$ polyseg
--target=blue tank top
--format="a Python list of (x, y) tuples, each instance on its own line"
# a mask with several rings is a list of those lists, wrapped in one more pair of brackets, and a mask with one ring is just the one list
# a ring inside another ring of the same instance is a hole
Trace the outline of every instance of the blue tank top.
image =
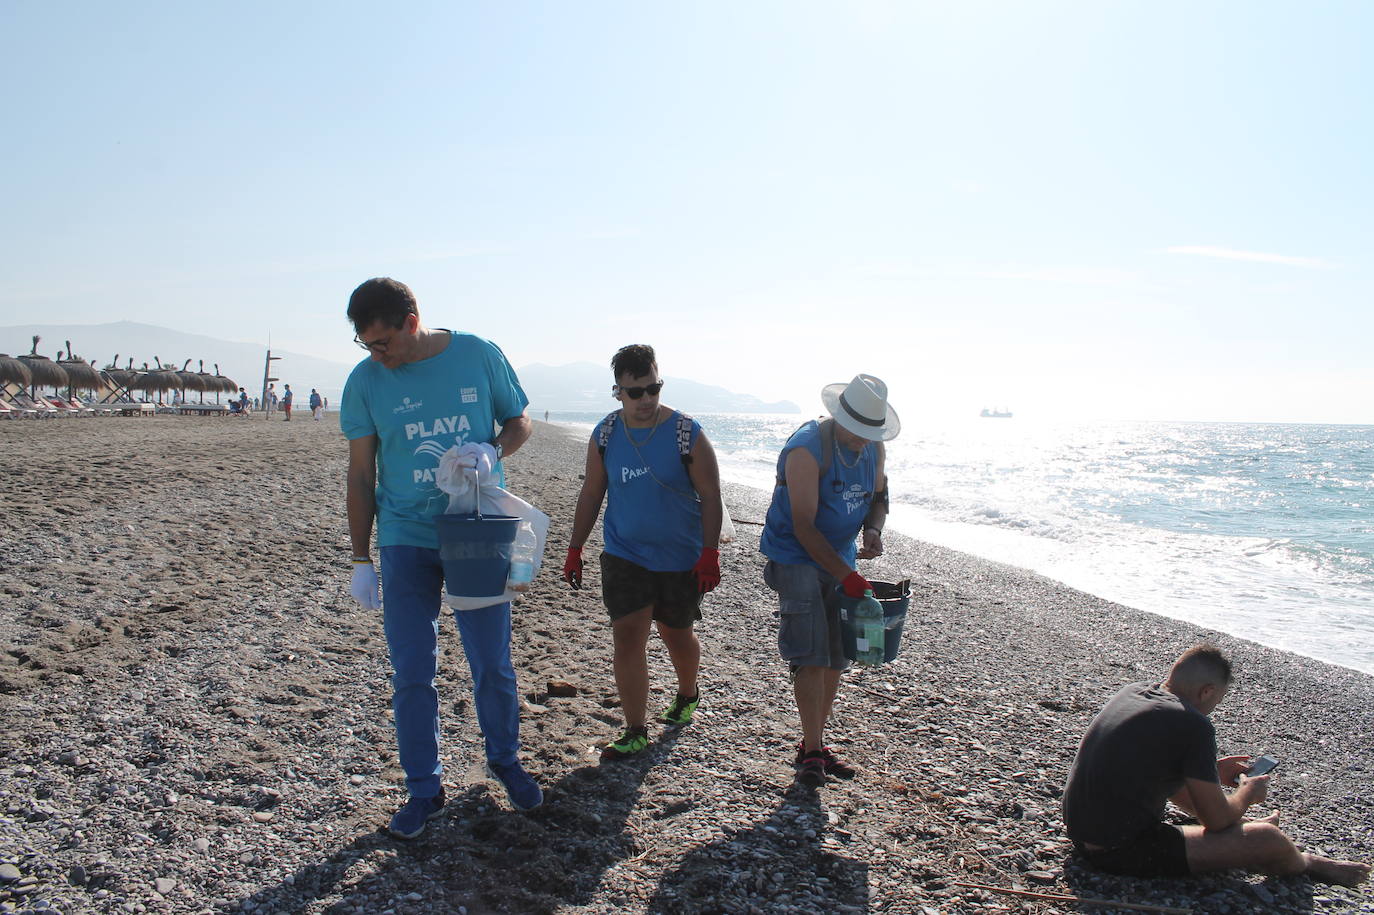
[[(676, 438), (677, 412), (673, 412), (652, 429), (628, 429), (622, 416), (617, 418), (603, 457), (607, 476), (607, 501), (603, 524), (604, 551), (654, 571), (684, 571), (692, 568), (699, 557), (703, 541), (700, 503), (681, 457)], [(694, 445), (701, 427), (692, 419), (690, 439)]]
[[(856, 538), (868, 513), (876, 481), (877, 448), (874, 443), (867, 443), (857, 457), (835, 439), (829, 468), (819, 484), (815, 526), (841, 558), (852, 567), (857, 553)], [(776, 562), (787, 564), (809, 564), (819, 567), (796, 538), (793, 526), (791, 503), (786, 486), (776, 484), (760, 542), (760, 551)], [(787, 456), (795, 447), (807, 448), (820, 466), (822, 460), (819, 422), (812, 420), (794, 432), (785, 445), (777, 461), (777, 477), (784, 479)]]

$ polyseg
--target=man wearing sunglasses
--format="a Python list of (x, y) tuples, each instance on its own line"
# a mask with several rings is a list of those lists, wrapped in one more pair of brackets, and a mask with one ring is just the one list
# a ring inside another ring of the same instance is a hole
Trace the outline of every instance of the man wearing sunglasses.
[(602, 760), (621, 760), (642, 752), (649, 743), (646, 723), (649, 688), (647, 642), (654, 622), (670, 656), (677, 677), (677, 696), (657, 717), (670, 727), (689, 724), (699, 703), (700, 646), (693, 626), (701, 617), (702, 596), (720, 584), (719, 537), (722, 521), (719, 476), (715, 453), (699, 424), (660, 402), (662, 384), (652, 346), (632, 345), (621, 348), (610, 362), (616, 382), (611, 393), (623, 406), (605, 419), (588, 443), (584, 479), (577, 503), (563, 577), (575, 588), (580, 588), (583, 570), (582, 551), (606, 499), (601, 570), (603, 599), (612, 623), (614, 674), (626, 725), (621, 735), (602, 750)]
[(858, 374), (851, 382), (827, 385), (821, 395), (831, 419), (806, 423), (789, 438), (778, 459), (776, 484), (759, 544), (765, 556), (764, 582), (780, 596), (779, 652), (791, 669), (802, 734), (794, 760), (799, 782), (818, 788), (828, 777), (851, 778), (857, 773), (824, 745), (824, 734), (843, 671), (850, 666), (842, 651), (838, 587), (850, 598), (862, 597), (870, 585), (856, 569), (856, 561), (883, 554), (881, 535), (887, 512), (884, 444), (898, 435), (901, 422), (887, 402), (887, 386), (877, 377)]
[[(352, 293), (347, 314), (356, 331), (355, 342), (369, 354), (350, 374), (340, 405), (340, 425), (349, 442), (347, 513), (353, 553), (352, 594), (365, 609), (381, 609), (392, 666), (394, 725), (410, 798), (391, 820), (388, 830), (399, 838), (414, 838), (445, 804), (439, 749), (440, 722), (436, 689), (437, 638), (444, 577), (432, 515), (446, 511), (447, 499), (436, 486), (434, 473), (441, 455), (457, 444), (485, 471), (501, 474), (500, 460), (516, 451), (531, 436), (526, 397), (510, 365), (497, 345), (473, 335), (423, 327), (412, 290), (393, 278), (368, 279)], [(488, 771), (503, 784), (514, 807), (525, 811), (542, 803), (542, 789), (519, 765), (519, 698), (510, 653), (510, 603), (454, 613), (472, 676), (476, 712), (484, 739)], [(370, 552), (374, 517), (385, 591), (382, 597)]]

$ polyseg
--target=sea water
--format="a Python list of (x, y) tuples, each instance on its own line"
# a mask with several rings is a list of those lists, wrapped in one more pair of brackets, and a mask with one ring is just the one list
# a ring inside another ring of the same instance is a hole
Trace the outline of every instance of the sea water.
[[(892, 528), (918, 538), (1035, 571), (1101, 597), (1374, 675), (1374, 430), (1372, 426), (1115, 422), (1053, 423), (972, 417), (967, 422), (907, 422), (900, 437), (888, 444)], [(774, 414), (699, 414), (719, 456), (724, 479), (771, 490), (779, 446), (806, 417)], [(567, 413), (550, 417), (590, 430), (601, 415)]]

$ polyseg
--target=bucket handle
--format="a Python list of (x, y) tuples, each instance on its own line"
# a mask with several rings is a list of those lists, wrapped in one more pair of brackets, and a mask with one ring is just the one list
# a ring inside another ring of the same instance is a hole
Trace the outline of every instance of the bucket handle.
[(480, 509), (480, 495), (479, 476), (477, 468), (475, 466), (471, 468), (473, 480), (474, 504), (474, 516), (476, 521), (481, 521), (482, 517)]

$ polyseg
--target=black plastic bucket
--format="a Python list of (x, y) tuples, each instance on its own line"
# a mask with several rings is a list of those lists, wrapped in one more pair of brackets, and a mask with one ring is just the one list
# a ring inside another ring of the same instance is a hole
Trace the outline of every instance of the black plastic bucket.
[(494, 597), (504, 594), (508, 577), (512, 546), (521, 519), (516, 516), (460, 514), (434, 515), (447, 594), (457, 597)]
[[(895, 583), (870, 580), (874, 596), (884, 608), (884, 662), (891, 662), (897, 657), (910, 599), (910, 579)], [(859, 629), (850, 612), (856, 601), (847, 597), (841, 597), (841, 625), (842, 647), (845, 657), (852, 661), (856, 660)]]

